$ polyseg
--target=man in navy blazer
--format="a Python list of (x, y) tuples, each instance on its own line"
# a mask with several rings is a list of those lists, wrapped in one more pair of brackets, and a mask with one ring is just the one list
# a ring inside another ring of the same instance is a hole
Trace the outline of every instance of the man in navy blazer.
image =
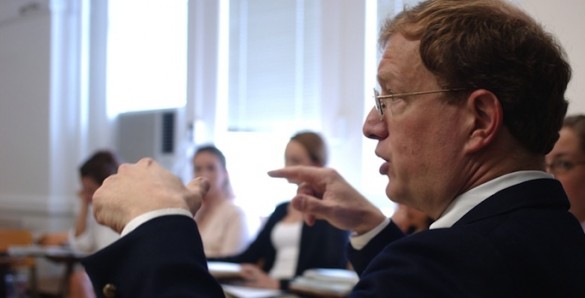
[[(304, 212), (307, 224), (323, 218), (338, 228), (351, 231), (350, 259), (361, 278), (350, 297), (585, 297), (585, 237), (578, 222), (568, 211), (568, 200), (560, 184), (544, 171), (544, 156), (554, 146), (568, 104), (563, 95), (572, 74), (561, 47), (537, 22), (505, 0), (429, 0), (402, 12), (384, 25), (379, 41), (383, 50), (377, 73), (379, 87), (374, 96), (376, 108), (370, 111), (363, 126), (364, 135), (377, 141), (375, 153), (383, 160), (379, 171), (389, 179), (385, 192), (391, 200), (421, 210), (436, 219), (429, 230), (407, 236), (333, 169), (295, 167), (270, 171), (269, 176), (286, 178), (299, 184), (298, 195), (291, 201), (294, 207)], [(199, 207), (209, 184), (203, 179), (195, 180), (186, 186), (151, 159), (144, 159), (136, 164), (121, 166), (117, 174), (107, 179), (93, 197), (97, 220), (124, 234), (120, 240), (83, 261), (95, 287), (109, 297), (222, 297), (221, 289), (208, 273), (196, 225), (190, 217)]]

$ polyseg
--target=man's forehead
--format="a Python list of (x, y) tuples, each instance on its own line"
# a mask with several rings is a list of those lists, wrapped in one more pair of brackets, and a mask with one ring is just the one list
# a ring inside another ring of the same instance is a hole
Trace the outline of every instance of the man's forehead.
[(386, 43), (382, 55), (381, 60), (392, 60), (394, 61), (399, 60), (404, 60), (408, 61), (413, 62), (420, 60), (420, 53), (419, 49), (420, 45), (420, 40), (409, 40), (405, 38), (399, 34), (394, 34)]
[(401, 34), (395, 34), (389, 38), (384, 48), (378, 67), (378, 71), (377, 78), (379, 82), (383, 82), (399, 78), (403, 78), (405, 79), (410, 76), (415, 76), (422, 70), (426, 69), (422, 63), (419, 53), (419, 48), (420, 42), (405, 39)]

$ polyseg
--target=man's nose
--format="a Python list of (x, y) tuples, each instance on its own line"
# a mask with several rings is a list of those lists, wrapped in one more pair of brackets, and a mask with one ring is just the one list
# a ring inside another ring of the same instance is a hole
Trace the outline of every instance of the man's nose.
[(385, 118), (379, 118), (381, 117), (378, 111), (373, 107), (368, 114), (364, 122), (363, 127), (363, 133), (365, 137), (378, 140), (386, 138), (388, 134), (387, 124)]

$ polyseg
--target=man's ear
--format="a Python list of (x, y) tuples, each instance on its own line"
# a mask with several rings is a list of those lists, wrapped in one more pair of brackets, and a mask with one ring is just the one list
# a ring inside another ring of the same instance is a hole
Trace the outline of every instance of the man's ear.
[(472, 125), (469, 133), (469, 137), (464, 150), (469, 153), (476, 152), (494, 142), (503, 124), (503, 109), (497, 97), (494, 93), (484, 89), (478, 89), (469, 95), (466, 102), (467, 108), (470, 114)]

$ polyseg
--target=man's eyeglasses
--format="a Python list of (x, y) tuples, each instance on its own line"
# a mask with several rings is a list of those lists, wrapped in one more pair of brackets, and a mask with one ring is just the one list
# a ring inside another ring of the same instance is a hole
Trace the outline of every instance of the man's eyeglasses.
[(374, 94), (375, 104), (376, 108), (379, 113), (380, 117), (383, 117), (384, 113), (384, 109), (386, 108), (386, 104), (382, 100), (389, 99), (393, 103), (399, 99), (410, 96), (429, 94), (435, 93), (452, 92), (468, 90), (465, 88), (457, 88), (437, 90), (427, 91), (410, 92), (406, 93), (400, 93), (385, 95), (380, 95), (379, 91), (374, 88)]
[(570, 171), (577, 166), (581, 165), (585, 165), (585, 161), (574, 161), (560, 160), (561, 159), (552, 161), (552, 163), (546, 164), (546, 171), (554, 175), (560, 174), (564, 174)]

